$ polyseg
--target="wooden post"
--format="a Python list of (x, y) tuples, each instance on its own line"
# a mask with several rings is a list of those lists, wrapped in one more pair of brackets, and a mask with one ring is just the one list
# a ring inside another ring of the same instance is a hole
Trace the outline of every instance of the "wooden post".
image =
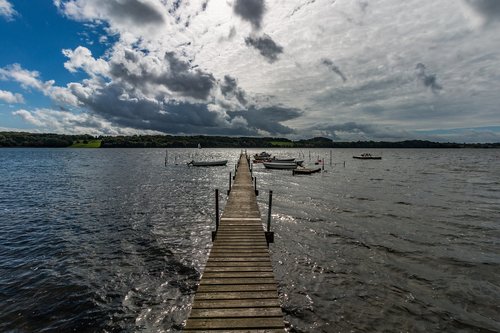
[(229, 188), (227, 192), (227, 195), (229, 195), (231, 190), (232, 184), (232, 176), (230, 171), (229, 176)]
[(269, 196), (268, 213), (267, 228), (267, 232), (271, 231), (270, 230), (271, 220), (272, 200), (272, 190), (269, 191)]
[(254, 177), (254, 187), (255, 195), (258, 196), (259, 192), (257, 189), (257, 179), (258, 178)]
[(165, 162), (165, 167), (168, 163), (168, 151), (166, 148)]
[(268, 215), (267, 226), (267, 230), (265, 233), (266, 240), (268, 245), (271, 243), (274, 243), (274, 232), (272, 232), (270, 231), (271, 221), (272, 201), (272, 190), (270, 190), (269, 193)]
[(215, 189), (215, 214), (216, 230), (212, 232), (212, 241), (214, 241), (216, 237), (217, 232), (219, 227), (219, 190), (217, 189)]

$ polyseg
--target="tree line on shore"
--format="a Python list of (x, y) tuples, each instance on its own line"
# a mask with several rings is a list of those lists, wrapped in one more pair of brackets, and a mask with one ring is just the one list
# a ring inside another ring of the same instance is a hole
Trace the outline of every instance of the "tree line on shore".
[(199, 145), (204, 148), (500, 148), (500, 143), (475, 143), (471, 144), (459, 143), (444, 143), (419, 140), (410, 140), (395, 142), (373, 141), (340, 142), (321, 137), (308, 139), (292, 140), (286, 138), (264, 137), (242, 137), (208, 136), (141, 135), (125, 136), (106, 136), (74, 135), (43, 133), (15, 132), (0, 132), (0, 147), (71, 147), (75, 142), (84, 143), (99, 140), (101, 148), (195, 148)]

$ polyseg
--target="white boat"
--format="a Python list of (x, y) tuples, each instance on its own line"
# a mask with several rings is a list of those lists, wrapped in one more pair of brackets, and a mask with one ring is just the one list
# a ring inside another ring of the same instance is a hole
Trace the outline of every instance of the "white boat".
[(269, 161), (274, 162), (291, 162), (295, 161), (295, 158), (278, 158), (274, 157)]
[(226, 160), (205, 161), (196, 161), (192, 160), (191, 162), (187, 163), (187, 165), (198, 166), (224, 166), (226, 165), (228, 161)]
[(270, 169), (296, 169), (297, 167), (297, 163), (293, 162), (264, 162), (264, 167)]
[(287, 159), (278, 159), (274, 158), (270, 160), (269, 161), (269, 162), (274, 163), (294, 163), (298, 165), (302, 165), (304, 161), (302, 160), (296, 160), (295, 158)]

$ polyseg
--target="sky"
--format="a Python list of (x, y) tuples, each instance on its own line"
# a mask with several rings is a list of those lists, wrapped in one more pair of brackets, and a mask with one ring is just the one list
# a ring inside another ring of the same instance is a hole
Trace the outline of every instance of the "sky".
[(500, 0), (335, 0), (200, 0), (48, 0), (42, 1), (0, 0), (0, 131), (19, 131), (101, 135), (163, 134), (184, 135), (273, 136), (294, 139), (322, 136), (337, 141), (375, 140), (394, 141), (418, 139), (446, 142), (500, 142)]

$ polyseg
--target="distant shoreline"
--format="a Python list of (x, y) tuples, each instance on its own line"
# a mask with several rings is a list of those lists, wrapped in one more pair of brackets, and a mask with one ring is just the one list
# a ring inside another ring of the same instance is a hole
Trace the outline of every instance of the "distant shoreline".
[(198, 144), (203, 148), (257, 148), (261, 149), (282, 148), (362, 148), (366, 149), (387, 148), (500, 148), (500, 142), (494, 143), (459, 143), (449, 142), (445, 143), (420, 140), (408, 140), (395, 142), (381, 141), (368, 141), (342, 142), (320, 137), (298, 140), (290, 140), (285, 138), (267, 137), (242, 137), (208, 136), (139, 135), (129, 136), (100, 136), (96, 137), (89, 135), (73, 135), (42, 133), (16, 132), (0, 132), (0, 147), (61, 148), (180, 148), (198, 148)]

